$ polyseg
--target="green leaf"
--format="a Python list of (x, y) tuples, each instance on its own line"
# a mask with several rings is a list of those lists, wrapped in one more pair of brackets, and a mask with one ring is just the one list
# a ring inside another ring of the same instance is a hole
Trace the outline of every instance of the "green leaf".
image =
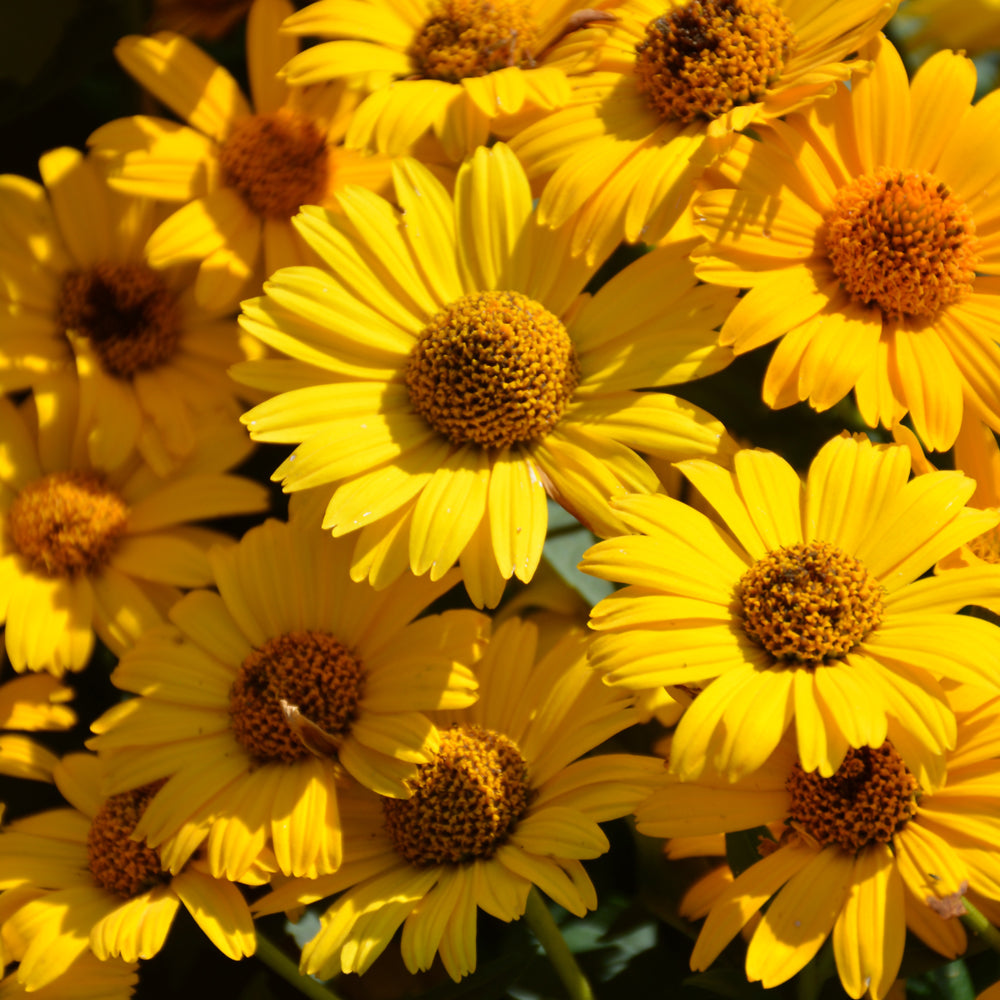
[(612, 583), (583, 573), (577, 568), (583, 554), (596, 540), (594, 534), (554, 501), (548, 500), (549, 527), (544, 549), (545, 557), (562, 579), (592, 606), (611, 593), (614, 588)]
[(959, 959), (919, 976), (907, 980), (907, 997), (926, 998), (928, 1000), (975, 1000), (976, 990), (964, 960)]

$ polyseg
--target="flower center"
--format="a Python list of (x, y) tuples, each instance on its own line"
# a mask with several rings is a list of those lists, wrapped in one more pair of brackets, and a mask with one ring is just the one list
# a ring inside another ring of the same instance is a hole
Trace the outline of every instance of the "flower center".
[(686, 125), (698, 118), (715, 119), (737, 106), (760, 100), (769, 85), (777, 79), (796, 43), (790, 19), (767, 0), (693, 0), (648, 23), (643, 41), (636, 46), (636, 86), (662, 120), (677, 120)]
[(478, 77), (511, 66), (529, 67), (533, 65), (532, 53), (537, 40), (537, 31), (531, 13), (531, 4), (522, 0), (441, 0), (430, 17), (418, 31), (408, 53), (419, 76), (455, 83), (466, 77)]
[(836, 192), (834, 209), (826, 218), (824, 249), (833, 270), (847, 293), (863, 305), (876, 305), (888, 319), (905, 316), (933, 317), (941, 308), (958, 301), (972, 290), (979, 254), (973, 218), (963, 202), (930, 174), (881, 167), (871, 174), (860, 176)]
[(516, 745), (505, 736), (477, 726), (455, 727), (441, 733), (441, 748), (433, 761), (419, 765), (416, 778), (411, 781), (412, 797), (404, 800), (383, 799), (383, 810), (386, 830), (398, 852), (413, 865), (455, 864), (492, 856), (503, 843), (527, 807), (528, 802), (527, 767)]
[(748, 636), (778, 659), (814, 666), (829, 658), (841, 657), (863, 641), (882, 620), (881, 587), (860, 562), (827, 542), (813, 541), (783, 547), (769, 552), (748, 569), (741, 579), (739, 589), (743, 607), (743, 627)]
[(303, 114), (282, 108), (275, 113), (250, 115), (239, 120), (220, 149), (220, 162), (226, 184), (237, 191), (255, 214), (265, 218), (287, 220), (296, 214), (302, 205), (323, 202), (331, 175), (325, 135), (312, 120)]
[(433, 317), (422, 332), (408, 360), (405, 379), (412, 407), (436, 430), (456, 444), (475, 443), (487, 448), (501, 448), (542, 437), (559, 421), (579, 379), (579, 367), (573, 345), (563, 324), (540, 304), (516, 292), (478, 292), (463, 297)]
[(84, 270), (67, 272), (57, 302), (58, 321), (64, 329), (72, 330), (89, 340), (107, 373), (120, 378), (126, 378), (138, 372), (158, 367), (174, 356), (182, 334), (177, 296), (168, 288), (160, 275), (145, 264), (104, 262)]
[(106, 800), (92, 821), (87, 838), (88, 866), (95, 879), (105, 889), (127, 900), (139, 895), (158, 884), (169, 881), (169, 873), (163, 870), (157, 851), (129, 838), (150, 801), (165, 782), (159, 781), (131, 791), (114, 795)]
[(849, 749), (843, 762), (834, 774), (825, 778), (814, 772), (806, 773), (797, 763), (785, 784), (792, 798), (788, 823), (811, 837), (822, 846), (837, 844), (846, 851), (855, 852), (874, 842), (887, 843), (917, 814), (918, 783), (889, 741), (876, 748)]
[(307, 631), (287, 633), (268, 640), (245, 659), (230, 691), (231, 728), (238, 742), (258, 763), (275, 762), (291, 763), (308, 757), (313, 750), (301, 734), (301, 727), (290, 725), (285, 706), (293, 706), (314, 732), (317, 727), (332, 746), (341, 740), (356, 717), (363, 688), (364, 672), (361, 665), (347, 649), (327, 632)]
[(8, 512), (8, 530), (15, 549), (28, 563), (32, 571), (48, 577), (74, 578), (81, 574), (95, 575), (105, 567), (127, 528), (128, 509), (120, 496), (97, 474), (79, 471), (52, 473), (26, 485), (16, 497)]

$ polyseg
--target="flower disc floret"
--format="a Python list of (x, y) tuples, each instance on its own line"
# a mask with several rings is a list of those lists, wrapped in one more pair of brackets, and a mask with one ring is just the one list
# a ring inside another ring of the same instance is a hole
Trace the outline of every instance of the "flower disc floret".
[(918, 782), (889, 741), (877, 748), (865, 747), (848, 750), (843, 762), (833, 775), (824, 778), (816, 772), (805, 772), (797, 762), (785, 785), (792, 797), (788, 821), (792, 828), (806, 834), (821, 846), (836, 844), (846, 851), (856, 852), (873, 843), (890, 843), (895, 835), (917, 814)]
[(516, 744), (503, 735), (479, 726), (456, 726), (441, 734), (440, 749), (434, 760), (418, 766), (418, 774), (410, 783), (413, 793), (410, 799), (385, 799), (382, 805), (386, 830), (396, 849), (407, 861), (416, 866), (455, 864), (491, 857), (504, 842), (528, 805), (527, 766)]
[(713, 120), (737, 106), (757, 101), (779, 76), (796, 43), (791, 21), (781, 10), (765, 0), (693, 0), (648, 23), (643, 40), (636, 45), (636, 86), (662, 120), (676, 120), (686, 125), (698, 118)]
[(95, 575), (104, 568), (127, 529), (128, 509), (123, 499), (98, 474), (81, 471), (70, 471), (50, 474), (27, 484), (18, 494), (9, 510), (7, 518), (9, 535), (15, 549), (28, 563), (32, 571), (48, 577), (75, 578), (81, 574)]
[(882, 589), (860, 561), (827, 542), (813, 541), (783, 547), (769, 552), (750, 567), (740, 580), (739, 592), (742, 603), (743, 627), (748, 636), (778, 659), (809, 665), (819, 665), (829, 658), (842, 657), (866, 638), (882, 622)]
[(422, 77), (456, 83), (465, 78), (482, 76), (512, 66), (528, 68), (533, 65), (533, 52), (537, 39), (537, 30), (531, 14), (530, 4), (521, 0), (442, 0), (420, 28), (408, 52), (417, 74)]
[(886, 318), (935, 317), (941, 309), (962, 299), (972, 290), (979, 255), (973, 218), (963, 201), (932, 175), (919, 171), (881, 167), (852, 181), (837, 192), (832, 211), (827, 215), (822, 240), (831, 266), (846, 292), (861, 305), (877, 306)]
[(408, 360), (405, 377), (411, 405), (433, 428), (456, 444), (474, 443), (492, 450), (541, 438), (558, 423), (578, 383), (580, 369), (572, 342), (561, 321), (538, 303), (517, 292), (490, 292), (468, 294), (434, 316), (423, 330)]
[(256, 761), (292, 763), (310, 757), (311, 751), (288, 722), (285, 706), (297, 709), (300, 716), (322, 729), (326, 737), (333, 742), (347, 733), (358, 712), (365, 675), (361, 664), (351, 652), (330, 634), (318, 631), (288, 632), (270, 639), (245, 659), (230, 691), (231, 729), (238, 742)]

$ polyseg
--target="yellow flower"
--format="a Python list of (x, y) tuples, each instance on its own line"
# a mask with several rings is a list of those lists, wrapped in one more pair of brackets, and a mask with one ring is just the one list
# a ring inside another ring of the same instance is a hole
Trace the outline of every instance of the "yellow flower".
[(45, 986), (30, 992), (18, 981), (16, 970), (0, 980), (0, 999), (5, 1000), (96, 1000), (127, 1000), (134, 995), (134, 988), (139, 980), (138, 963), (122, 961), (118, 959), (99, 960), (89, 952), (83, 954), (71, 964), (67, 971)]
[(850, 750), (833, 774), (824, 777), (796, 758), (794, 740), (786, 740), (756, 773), (732, 783), (725, 774), (708, 772), (695, 783), (675, 782), (659, 789), (636, 810), (639, 831), (652, 836), (694, 836), (747, 830), (778, 821), (785, 825), (776, 841), (762, 840), (761, 859), (745, 870), (713, 902), (691, 958), (692, 969), (704, 970), (752, 917), (761, 916), (746, 953), (746, 976), (769, 989), (791, 978), (811, 960), (830, 934), (841, 983), (850, 997), (885, 998), (899, 970), (907, 928), (949, 960), (966, 950), (965, 930), (953, 916), (963, 894), (1000, 899), (1000, 865), (995, 848), (1000, 834), (1000, 700), (968, 689), (956, 699), (957, 741), (933, 779), (912, 773), (894, 742), (906, 730), (890, 728), (887, 742)]
[(89, 139), (91, 147), (107, 164), (111, 185), (122, 191), (184, 204), (152, 233), (146, 247), (150, 262), (156, 269), (197, 261), (199, 266), (193, 294), (199, 303), (231, 306), (265, 275), (283, 266), (312, 262), (312, 257), (288, 221), (303, 204), (331, 204), (333, 193), (349, 183), (380, 189), (389, 185), (388, 158), (370, 157), (342, 148), (342, 139), (360, 96), (344, 85), (291, 90), (275, 73), (297, 49), (295, 41), (278, 35), (278, 24), (293, 9), (288, 0), (256, 0), (247, 23), (247, 57), (253, 108), (230, 73), (185, 37), (169, 32), (123, 38), (114, 50), (121, 64), (142, 85), (188, 124), (147, 116), (120, 119), (99, 128)]
[(74, 692), (48, 673), (13, 678), (0, 685), (0, 773), (18, 778), (51, 781), (52, 771), (58, 759), (52, 752), (31, 739), (12, 731), (51, 731), (68, 729), (76, 723), (76, 714), (65, 703), (73, 699)]
[(833, 99), (761, 132), (762, 142), (740, 139), (733, 153), (714, 170), (722, 186), (694, 202), (698, 228), (711, 242), (695, 252), (698, 275), (708, 282), (751, 289), (722, 326), (721, 341), (741, 353), (780, 338), (764, 378), (764, 401), (779, 408), (807, 398), (816, 409), (828, 409), (853, 389), (864, 422), (892, 427), (908, 410), (918, 435), (934, 451), (951, 447), (966, 411), (1000, 429), (1000, 348), (995, 341), (1000, 313), (1000, 255), (998, 247), (1000, 163), (995, 147), (1000, 93), (969, 106), (977, 82), (973, 63), (959, 54), (939, 53), (922, 66), (911, 83), (894, 48), (882, 41), (872, 73), (839, 90)]
[(12, 821), (0, 834), (0, 889), (26, 890), (27, 900), (4, 923), (5, 938), (21, 959), (16, 978), (30, 991), (42, 988), (68, 970), (73, 962), (88, 950), (102, 960), (113, 956), (131, 962), (157, 954), (164, 945), (176, 911), (182, 904), (213, 943), (230, 958), (237, 959), (255, 952), (255, 936), (250, 913), (238, 887), (231, 882), (210, 877), (201, 861), (194, 861), (173, 877), (162, 868), (157, 852), (130, 837), (154, 790), (148, 787), (107, 797), (101, 794), (102, 764), (95, 756), (75, 753), (63, 759), (54, 771), (55, 782), (72, 808), (61, 808)]
[(580, 568), (597, 576), (630, 584), (594, 607), (591, 625), (603, 634), (594, 642), (593, 661), (609, 684), (640, 690), (662, 684), (700, 691), (677, 725), (670, 765), (684, 779), (695, 779), (709, 765), (738, 778), (759, 768), (793, 723), (803, 766), (829, 777), (852, 749), (882, 745), (890, 718), (905, 726), (910, 737), (896, 745), (912, 768), (928, 766), (955, 742), (955, 723), (939, 681), (966, 681), (994, 689), (1000, 686), (1000, 628), (955, 612), (982, 596), (983, 573), (959, 569), (943, 577), (917, 579), (943, 555), (997, 523), (997, 514), (964, 508), (975, 484), (955, 471), (919, 476), (907, 483), (911, 457), (903, 446), (880, 446), (844, 435), (827, 443), (812, 462), (806, 484), (780, 456), (761, 450), (738, 451), (733, 473), (704, 461), (681, 462), (680, 469), (718, 513), (721, 524), (667, 496), (630, 497), (614, 503), (636, 534), (600, 542), (586, 553)]
[[(257, 483), (225, 473), (247, 455), (246, 441), (235, 422), (200, 427), (190, 453), (168, 478), (159, 478), (134, 452), (130, 461), (111, 469), (89, 460), (87, 444), (105, 425), (88, 424), (85, 406), (78, 405), (74, 378), (52, 379), (46, 391), (36, 390), (32, 403), (16, 408), (9, 398), (0, 398), (0, 424), (4, 429), (4, 450), (0, 456), (0, 624), (5, 622), (4, 641), (14, 670), (46, 670), (57, 676), (84, 668), (91, 656), (95, 633), (119, 656), (146, 629), (163, 621), (164, 610), (180, 596), (180, 589), (204, 585), (212, 578), (207, 553), (211, 545), (232, 541), (223, 533), (192, 525), (191, 521), (260, 511), (267, 506), (267, 491)], [(81, 404), (87, 397), (80, 385)]]
[(382, 593), (348, 578), (349, 544), (318, 531), (315, 511), (284, 524), (272, 520), (252, 530), (236, 546), (211, 553), (217, 592), (199, 591), (189, 594), (169, 612), (175, 627), (150, 634), (122, 659), (111, 678), (121, 688), (143, 696), (111, 708), (92, 728), (100, 735), (88, 745), (110, 754), (108, 789), (115, 792), (169, 777), (140, 821), (136, 832), (162, 851), (165, 867), (176, 872), (205, 838), (212, 873), (238, 879), (270, 847), (283, 874), (314, 876), (335, 870), (341, 862), (341, 824), (337, 801), (345, 773), (385, 795), (407, 795), (405, 781), (439, 749), (438, 733), (425, 713), (431, 709), (466, 706), (475, 699), (476, 681), (471, 669), (488, 621), (479, 613), (465, 609), (414, 619), (458, 580), (453, 572), (435, 583), (406, 576)]
[(241, 324), (269, 346), (296, 359), (252, 362), (232, 369), (235, 377), (274, 396), (243, 416), (254, 440), (302, 444), (273, 474), (291, 491), (335, 484), (323, 523), (337, 536), (359, 531), (351, 574), (381, 587), (407, 569), (437, 579), (460, 560), (467, 589), (477, 606), (497, 604), (507, 579), (531, 580), (541, 554), (547, 527), (546, 493), (602, 536), (620, 531), (622, 523), (606, 502), (611, 495), (657, 490), (659, 482), (636, 450), (672, 458), (722, 454), (732, 445), (721, 425), (700, 409), (663, 393), (632, 390), (684, 381), (717, 370), (730, 360), (712, 332), (734, 301), (695, 284), (687, 258), (675, 248), (656, 249), (618, 274), (593, 297), (579, 293), (597, 268), (566, 256), (567, 235), (537, 225), (525, 173), (505, 145), (479, 150), (459, 171), (454, 203), (427, 169), (410, 159), (394, 167), (400, 211), (358, 187), (339, 195), (343, 216), (309, 209), (295, 223), (326, 266), (280, 270), (265, 286), (265, 296), (245, 303)]
[(388, 800), (358, 793), (344, 796), (345, 862), (338, 873), (311, 881), (294, 880), (257, 903), (255, 912), (273, 912), (343, 892), (321, 919), (321, 931), (302, 950), (302, 971), (327, 979), (340, 971), (363, 973), (386, 947), (402, 924), (402, 958), (411, 973), (429, 968), (437, 955), (455, 981), (476, 968), (476, 910), (508, 922), (521, 917), (533, 884), (578, 917), (597, 906), (596, 892), (580, 860), (600, 857), (610, 846), (598, 823), (628, 814), (649, 791), (653, 777), (662, 774), (662, 760), (621, 754), (577, 758), (636, 721), (627, 695), (605, 688), (586, 662), (586, 633), (575, 629), (536, 662), (537, 627), (512, 618), (496, 631), (478, 668), (480, 699), (470, 709), (434, 715), (442, 731), (440, 748), (433, 761), (420, 765), (408, 800)]
[(905, 45), (908, 50), (931, 46), (936, 49), (960, 49), (974, 55), (1000, 47), (1000, 5), (994, 0), (964, 0), (959, 9), (947, 0), (908, 0), (899, 17), (902, 26), (911, 30), (899, 36), (905, 38)]
[(680, 217), (697, 177), (737, 131), (769, 121), (831, 93), (836, 81), (847, 80), (856, 65), (848, 57), (883, 26), (895, 8), (896, 0), (853, 0), (832, 5), (826, 0), (630, 0), (599, 5), (616, 17), (593, 71), (573, 77), (574, 94), (566, 107), (532, 125), (510, 142), (533, 181), (548, 178), (538, 209), (543, 222), (560, 227), (578, 211), (570, 249), (593, 260), (608, 254), (620, 239), (657, 243)]

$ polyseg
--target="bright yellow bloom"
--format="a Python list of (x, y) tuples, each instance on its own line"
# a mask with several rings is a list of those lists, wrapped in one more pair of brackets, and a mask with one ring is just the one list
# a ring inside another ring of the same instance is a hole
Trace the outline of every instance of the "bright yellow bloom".
[(548, 178), (538, 209), (542, 220), (553, 227), (563, 225), (577, 212), (570, 249), (593, 260), (604, 256), (622, 239), (657, 243), (672, 226), (686, 206), (694, 182), (715, 155), (743, 129), (770, 121), (831, 93), (836, 82), (848, 79), (859, 63), (848, 58), (883, 26), (897, 5), (895, 0), (772, 0), (627, 0), (597, 5), (616, 17), (593, 71), (572, 78), (574, 93), (567, 106), (524, 130), (510, 141), (533, 181)]
[(139, 980), (138, 963), (114, 959), (100, 960), (88, 952), (83, 954), (72, 963), (67, 971), (45, 986), (30, 992), (18, 980), (16, 972), (12, 972), (0, 981), (0, 1000), (97, 1000), (127, 1000), (134, 995), (134, 988)]
[[(267, 491), (255, 482), (225, 473), (247, 456), (246, 441), (235, 422), (200, 427), (188, 456), (169, 477), (161, 479), (134, 452), (130, 461), (111, 469), (90, 461), (88, 445), (105, 425), (89, 423), (85, 405), (77, 406), (76, 381), (70, 376), (52, 380), (19, 410), (9, 399), (0, 397), (0, 425), (4, 431), (4, 448), (0, 455), (0, 623), (5, 623), (4, 642), (14, 670), (46, 670), (55, 675), (83, 669), (91, 656), (95, 633), (118, 655), (148, 628), (163, 621), (163, 614), (185, 588), (206, 585), (212, 576), (206, 552), (214, 545), (231, 541), (227, 535), (189, 523), (206, 519), (260, 511), (268, 505)], [(84, 405), (87, 397), (81, 383), (79, 395)]]
[(27, 675), (9, 680), (0, 685), (0, 774), (27, 779), (51, 781), (52, 771), (58, 760), (52, 752), (29, 738), (13, 731), (54, 731), (68, 729), (76, 723), (76, 714), (65, 704), (73, 698), (74, 692), (48, 673)]
[(587, 634), (575, 629), (536, 662), (536, 626), (511, 619), (497, 630), (478, 669), (480, 699), (462, 712), (435, 713), (442, 734), (436, 759), (420, 766), (408, 800), (389, 800), (356, 793), (344, 796), (345, 862), (338, 873), (312, 881), (298, 880), (286, 884), (256, 905), (255, 912), (274, 912), (343, 891), (321, 919), (320, 933), (302, 949), (302, 971), (328, 978), (342, 971), (363, 973), (384, 950), (402, 924), (401, 952), (409, 972), (429, 969), (437, 954), (455, 981), (476, 969), (476, 914), (479, 908), (505, 922), (520, 918), (533, 884), (578, 917), (597, 906), (596, 892), (580, 860), (601, 856), (610, 846), (598, 824), (631, 812), (663, 769), (660, 759), (618, 754), (578, 758), (637, 720), (627, 695), (607, 689), (586, 663)]
[(343, 148), (342, 139), (360, 95), (345, 86), (290, 89), (275, 73), (297, 50), (296, 41), (278, 35), (278, 24), (293, 9), (288, 0), (256, 0), (247, 23), (247, 54), (252, 106), (230, 73), (184, 36), (164, 31), (151, 37), (129, 36), (119, 42), (114, 52), (126, 71), (188, 124), (147, 116), (120, 119), (99, 128), (89, 139), (92, 149), (107, 161), (111, 185), (122, 191), (184, 204), (150, 235), (145, 251), (156, 268), (195, 262), (199, 265), (193, 293), (198, 303), (233, 307), (240, 296), (258, 288), (263, 277), (280, 267), (314, 261), (289, 222), (302, 204), (332, 204), (332, 193), (351, 183), (382, 190), (389, 184), (388, 158), (368, 157)]
[(974, 65), (960, 54), (940, 53), (925, 62), (910, 84), (899, 56), (887, 41), (877, 45), (875, 70), (821, 104), (761, 131), (762, 143), (743, 138), (715, 171), (722, 186), (694, 202), (698, 229), (712, 242), (695, 252), (698, 275), (708, 282), (751, 289), (722, 326), (721, 339), (739, 354), (780, 338), (765, 376), (763, 395), (768, 406), (783, 407), (806, 398), (816, 409), (828, 409), (853, 389), (861, 416), (871, 426), (892, 427), (908, 410), (919, 437), (934, 451), (952, 446), (966, 411), (1000, 428), (1000, 232), (1000, 92), (970, 106), (977, 79)]
[(796, 471), (777, 455), (759, 449), (737, 452), (734, 473), (704, 461), (683, 462), (679, 468), (717, 512), (720, 523), (669, 497), (640, 495), (613, 502), (636, 534), (600, 542), (586, 553), (580, 568), (597, 576), (630, 584), (593, 608), (591, 625), (600, 632), (591, 658), (608, 683), (637, 690), (665, 684), (699, 692), (677, 726), (670, 765), (684, 779), (694, 779), (710, 766), (736, 779), (759, 768), (793, 724), (803, 766), (829, 777), (851, 749), (883, 744), (890, 718), (906, 728), (907, 740), (896, 745), (912, 769), (926, 768), (955, 742), (955, 722), (939, 681), (963, 681), (1000, 689), (1000, 628), (955, 612), (982, 597), (985, 575), (976, 569), (956, 570), (943, 577), (917, 579), (943, 555), (997, 523), (998, 514), (965, 508), (975, 484), (958, 472), (939, 472), (908, 479), (911, 464), (908, 449), (843, 436), (826, 443), (813, 461), (804, 487)]
[(745, 870), (713, 901), (690, 962), (693, 969), (705, 969), (750, 919), (761, 913), (746, 954), (746, 975), (768, 989), (791, 978), (810, 961), (830, 934), (841, 984), (851, 997), (885, 998), (899, 970), (907, 928), (949, 960), (966, 950), (966, 934), (959, 920), (947, 919), (963, 894), (1000, 899), (1000, 861), (995, 850), (1000, 834), (1000, 700), (979, 690), (960, 690), (953, 701), (958, 723), (956, 746), (938, 766), (936, 776), (914, 774), (905, 764), (894, 741), (906, 731), (890, 725), (888, 742), (850, 750), (833, 775), (823, 776), (806, 768), (795, 753), (794, 740), (786, 740), (755, 774), (732, 783), (726, 775), (709, 771), (695, 783), (675, 782), (657, 791), (637, 810), (638, 830), (652, 836), (686, 836), (737, 832), (777, 822), (785, 824), (775, 841), (762, 841), (761, 859)]
[(505, 145), (479, 150), (459, 171), (454, 202), (428, 170), (410, 159), (394, 166), (397, 196), (403, 212), (358, 187), (339, 195), (343, 215), (309, 209), (295, 223), (326, 264), (325, 268), (284, 268), (265, 285), (265, 296), (245, 303), (241, 322), (248, 331), (295, 360), (253, 362), (235, 367), (233, 376), (274, 396), (243, 416), (253, 439), (301, 445), (273, 474), (289, 490), (336, 486), (322, 525), (338, 536), (358, 531), (352, 574), (381, 587), (407, 569), (437, 579), (460, 560), (467, 589), (478, 606), (497, 604), (507, 578), (532, 579), (546, 535), (548, 494), (603, 537), (621, 531), (623, 523), (607, 503), (609, 496), (658, 489), (658, 480), (636, 451), (667, 457), (719, 456), (732, 446), (722, 426), (702, 410), (663, 393), (633, 391), (688, 380), (720, 369), (730, 360), (712, 332), (735, 301), (695, 283), (685, 254), (675, 248), (657, 249), (623, 270), (592, 296), (580, 293), (597, 268), (566, 255), (568, 234), (537, 225), (525, 173)]
[(89, 950), (100, 959), (119, 957), (128, 962), (152, 957), (163, 947), (176, 912), (182, 904), (213, 943), (230, 958), (237, 959), (255, 952), (255, 935), (249, 910), (236, 884), (210, 877), (201, 861), (191, 861), (181, 873), (172, 876), (163, 870), (157, 852), (129, 837), (155, 789), (148, 787), (108, 797), (101, 794), (102, 764), (95, 756), (75, 753), (63, 759), (54, 771), (55, 784), (72, 807), (57, 809), (13, 821), (0, 832), (0, 888), (25, 892), (27, 900), (4, 923), (4, 936), (20, 959), (16, 977), (29, 991), (41, 988), (67, 971), (74, 961)]
[(407, 575), (383, 592), (349, 579), (350, 544), (318, 530), (316, 510), (285, 524), (272, 520), (248, 532), (238, 545), (210, 554), (218, 594), (204, 590), (189, 594), (169, 612), (175, 627), (150, 634), (123, 658), (111, 677), (120, 688), (142, 695), (112, 708), (94, 724), (93, 748), (109, 752), (107, 789), (116, 792), (169, 777), (136, 827), (154, 848), (176, 835), (176, 843), (162, 848), (165, 867), (176, 872), (207, 836), (207, 858), (213, 874), (239, 879), (266, 849), (273, 849), (278, 869), (286, 874), (314, 876), (336, 870), (341, 861), (341, 825), (337, 798), (346, 774), (384, 795), (406, 796), (405, 781), (439, 749), (439, 737), (427, 714), (430, 709), (465, 707), (476, 699), (472, 669), (488, 621), (476, 611), (460, 610), (416, 618), (459, 579), (454, 572), (434, 583)]

